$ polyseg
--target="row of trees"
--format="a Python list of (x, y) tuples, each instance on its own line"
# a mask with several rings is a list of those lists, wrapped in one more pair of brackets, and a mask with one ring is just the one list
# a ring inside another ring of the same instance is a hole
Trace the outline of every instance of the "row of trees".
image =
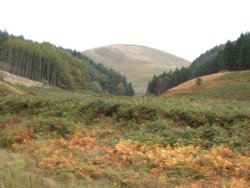
[[(107, 92), (112, 94), (127, 95), (134, 95), (133, 89), (131, 84), (128, 84), (125, 77), (114, 71), (106, 68), (101, 65), (96, 64), (91, 60), (78, 52), (56, 47), (49, 43), (39, 43), (24, 39), (23, 37), (18, 37), (10, 35), (6, 32), (0, 31), (0, 65), (3, 70), (20, 76), (39, 81), (44, 82), (67, 89), (90, 89), (101, 92)], [(122, 84), (124, 91), (120, 89)]]
[(227, 43), (223, 45), (217, 46), (203, 54), (199, 57), (187, 68), (176, 69), (175, 71), (166, 73), (165, 72), (160, 75), (156, 76), (155, 75), (148, 85), (147, 93), (157, 95), (159, 95), (168, 90), (188, 80), (201, 76), (219, 72), (222, 71), (231, 71), (246, 70), (250, 69), (250, 33), (246, 33), (241, 35), (236, 41), (232, 42), (228, 41)]

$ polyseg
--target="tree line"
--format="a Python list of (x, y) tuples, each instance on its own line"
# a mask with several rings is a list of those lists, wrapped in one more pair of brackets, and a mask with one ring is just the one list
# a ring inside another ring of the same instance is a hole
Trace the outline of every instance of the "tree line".
[(229, 41), (225, 44), (215, 47), (200, 55), (197, 59), (193, 61), (191, 65), (187, 68), (176, 69), (175, 71), (165, 72), (157, 76), (154, 76), (148, 84), (147, 93), (150, 94), (159, 95), (176, 86), (188, 80), (201, 76), (216, 73), (222, 71), (231, 71), (250, 70), (250, 33), (245, 33), (240, 36), (237, 40), (233, 42)]
[(90, 89), (96, 91), (109, 93), (119, 95), (134, 95), (133, 88), (131, 84), (127, 82), (126, 78), (118, 73), (101, 65), (96, 64), (90, 59), (82, 55), (78, 52), (58, 47), (46, 42), (42, 43), (34, 42), (30, 40), (26, 40), (21, 36), (16, 36), (10, 35), (5, 31), (0, 31), (0, 68), (8, 72), (37, 81), (43, 82), (63, 88), (72, 90), (85, 89)]

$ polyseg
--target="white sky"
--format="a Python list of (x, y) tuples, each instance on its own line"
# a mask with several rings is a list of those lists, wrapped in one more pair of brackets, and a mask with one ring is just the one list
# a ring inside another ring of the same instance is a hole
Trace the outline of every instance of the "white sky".
[(26, 38), (41, 42), (47, 41), (55, 45), (82, 51), (95, 47), (103, 46), (111, 44), (135, 44), (148, 46), (168, 52), (192, 61), (202, 53), (218, 44), (224, 43), (228, 40), (236, 40), (242, 32), (250, 31), (250, 0), (0, 0), (0, 30), (6, 30), (13, 35), (22, 35)]

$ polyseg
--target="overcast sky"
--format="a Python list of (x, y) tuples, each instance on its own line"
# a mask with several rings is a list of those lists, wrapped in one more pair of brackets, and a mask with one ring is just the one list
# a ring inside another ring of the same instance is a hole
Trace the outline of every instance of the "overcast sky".
[(235, 40), (244, 32), (250, 31), (250, 0), (1, 0), (0, 3), (1, 8), (0, 13), (0, 30), (6, 30), (13, 35), (22, 35), (26, 38), (41, 42), (46, 41), (56, 45), (81, 51), (91, 48), (113, 44), (135, 44), (148, 46), (168, 52), (192, 61), (202, 53), (218, 44), (224, 43), (228, 40)]

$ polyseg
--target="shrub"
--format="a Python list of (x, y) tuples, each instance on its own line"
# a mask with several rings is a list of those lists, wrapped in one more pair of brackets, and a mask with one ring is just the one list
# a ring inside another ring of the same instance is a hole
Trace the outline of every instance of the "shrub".
[(226, 144), (230, 142), (230, 139), (228, 134), (226, 130), (220, 126), (215, 124), (213, 125), (206, 125), (199, 127), (198, 131), (200, 131), (202, 141), (203, 139), (204, 141), (204, 147), (208, 147), (209, 148), (213, 146), (224, 144)]
[(202, 85), (203, 81), (199, 76), (197, 79), (196, 77), (196, 85), (198, 86)]
[(155, 120), (157, 121), (153, 121), (153, 122), (149, 124), (150, 132), (155, 133), (159, 133), (163, 132), (166, 128), (166, 127), (165, 123), (161, 120)]

